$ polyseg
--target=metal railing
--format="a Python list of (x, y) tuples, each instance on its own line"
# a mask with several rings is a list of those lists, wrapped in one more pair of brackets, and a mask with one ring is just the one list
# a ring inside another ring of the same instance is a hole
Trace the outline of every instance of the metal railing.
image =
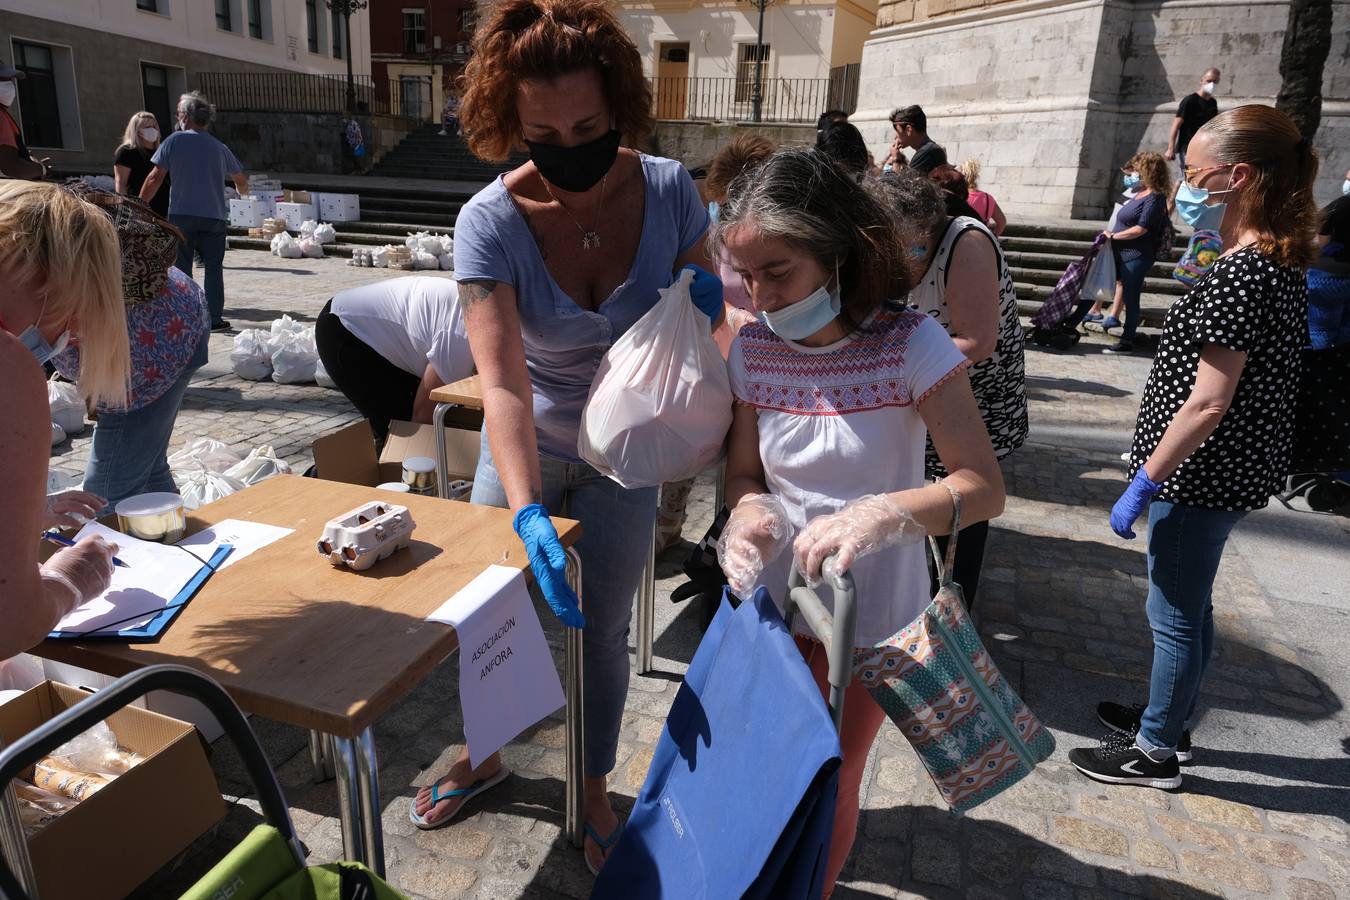
[[(739, 77), (706, 78), (650, 77), (656, 119), (664, 120), (743, 121), (752, 119), (752, 85)], [(842, 109), (848, 113), (856, 109), (858, 89), (857, 66), (844, 66), (831, 71), (831, 78), (762, 78), (761, 122), (813, 122), (826, 109)]]
[[(347, 76), (296, 73), (197, 72), (195, 85), (219, 110), (232, 111), (319, 113), (342, 113), (347, 111)], [(368, 75), (357, 75), (352, 78), (357, 112), (430, 121), (435, 113), (430, 108), (430, 77), (423, 77), (426, 83), (415, 88), (400, 81), (376, 82)]]

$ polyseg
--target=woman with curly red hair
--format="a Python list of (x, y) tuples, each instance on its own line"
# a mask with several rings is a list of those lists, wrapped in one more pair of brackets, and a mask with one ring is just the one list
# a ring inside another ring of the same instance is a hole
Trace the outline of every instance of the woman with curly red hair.
[[(709, 217), (683, 165), (628, 149), (643, 142), (653, 128), (651, 97), (638, 52), (605, 0), (508, 0), (494, 7), (475, 35), (474, 54), (465, 71), (461, 123), (471, 149), (483, 159), (502, 160), (516, 149), (528, 149), (530, 160), (483, 189), (461, 210), (455, 225), (455, 271), (470, 344), (482, 381), (485, 427), (472, 501), (515, 510), (515, 525), (545, 599), (567, 627), (584, 628), (585, 855), (588, 867), (597, 872), (622, 830), (607, 795), (606, 776), (613, 768), (629, 676), (627, 644), (631, 606), (652, 540), (658, 489), (624, 489), (578, 459), (577, 442), (583, 406), (605, 351), (649, 309), (683, 266), (696, 268), (692, 301), (715, 322), (723, 317), (721, 282), (708, 273), (704, 239)], [(474, 769), (464, 751), (447, 776), (413, 800), (412, 821), (422, 829), (444, 825), (473, 797), (504, 779), (506, 770), (497, 754)], [(565, 511), (584, 526), (582, 539), (584, 615), (563, 576), (565, 555), (548, 515)]]

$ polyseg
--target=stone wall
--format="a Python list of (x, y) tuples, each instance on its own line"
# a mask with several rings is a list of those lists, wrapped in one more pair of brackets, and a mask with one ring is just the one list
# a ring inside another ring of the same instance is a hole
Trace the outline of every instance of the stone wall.
[(738, 134), (748, 131), (760, 134), (779, 145), (799, 146), (813, 144), (815, 140), (814, 123), (808, 125), (763, 123), (758, 125), (748, 124), (681, 122), (659, 121), (652, 142), (652, 153), (679, 160), (689, 167), (706, 166), (718, 150)]
[[(1218, 97), (1221, 111), (1245, 103), (1273, 103), (1280, 84), (1278, 62), (1288, 10), (1286, 0), (1240, 0), (1223, 4), (1192, 0), (990, 0), (917, 0), (883, 5), (879, 20), (894, 23), (876, 30), (864, 51), (858, 113), (853, 117), (879, 158), (892, 138), (887, 114), (894, 107), (916, 102), (926, 109), (932, 137), (946, 146), (952, 162), (975, 156), (983, 163), (982, 181), (1016, 217), (1104, 218), (1119, 195), (1117, 168), (1139, 149), (1164, 150), (1179, 98), (1196, 88), (1204, 69), (1213, 64), (1224, 72)], [(1324, 159), (1317, 187), (1320, 203), (1335, 196), (1350, 160), (1350, 0), (1334, 0), (1333, 44), (1323, 81), (1323, 118), (1315, 143)]]
[[(219, 111), (212, 132), (229, 146), (248, 171), (301, 172), (319, 174), (342, 174), (350, 165), (344, 156), (346, 116), (337, 114), (271, 113), (231, 111)], [(401, 118), (382, 116), (358, 115), (366, 143), (368, 163), (372, 163), (399, 143), (409, 132), (409, 124)]]

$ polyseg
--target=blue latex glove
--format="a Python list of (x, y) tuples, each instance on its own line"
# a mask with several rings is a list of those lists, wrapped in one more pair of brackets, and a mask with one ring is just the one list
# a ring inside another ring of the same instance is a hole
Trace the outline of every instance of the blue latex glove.
[(1109, 519), (1112, 530), (1121, 538), (1132, 539), (1136, 536), (1132, 526), (1161, 488), (1161, 483), (1152, 482), (1141, 465), (1133, 480), (1112, 508)]
[(513, 527), (524, 543), (532, 571), (549, 606), (566, 627), (584, 628), (585, 622), (576, 594), (566, 581), (566, 555), (546, 509), (540, 504), (535, 503), (521, 508), (514, 517)]
[(681, 271), (689, 270), (695, 273), (690, 288), (691, 299), (696, 307), (715, 324), (723, 311), (723, 285), (718, 277), (694, 264), (686, 264)]

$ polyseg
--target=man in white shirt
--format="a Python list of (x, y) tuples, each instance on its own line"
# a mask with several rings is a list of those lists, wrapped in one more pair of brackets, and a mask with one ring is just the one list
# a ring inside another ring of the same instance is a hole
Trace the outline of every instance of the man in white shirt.
[(409, 276), (387, 279), (338, 293), (325, 306), (316, 323), (316, 346), (327, 373), (371, 425), (378, 447), (384, 446), (392, 419), (431, 423), (434, 406), (429, 395), (436, 388), (472, 375), (474, 367), (454, 280), (439, 277)]

